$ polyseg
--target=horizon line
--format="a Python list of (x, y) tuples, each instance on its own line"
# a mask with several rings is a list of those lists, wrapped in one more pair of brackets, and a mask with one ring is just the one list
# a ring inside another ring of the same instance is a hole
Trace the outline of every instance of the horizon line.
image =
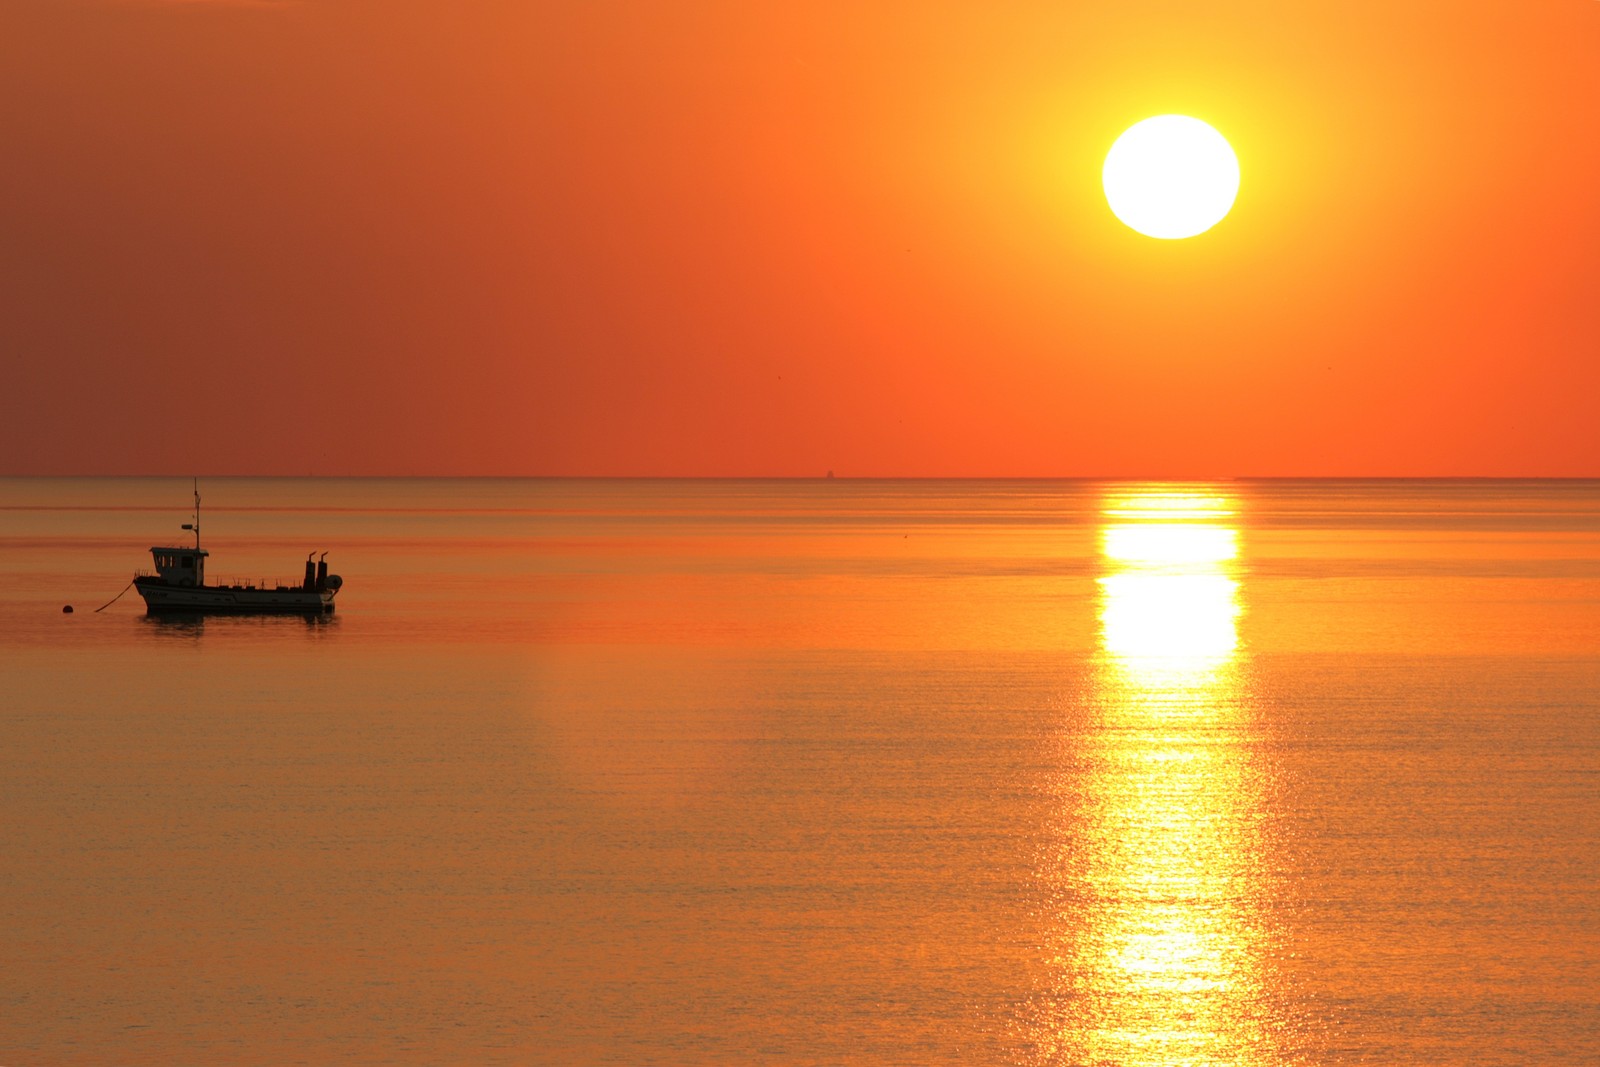
[(190, 473), (0, 473), (0, 479), (167, 479), (395, 480), (610, 481), (728, 481), (885, 482), (889, 481), (996, 482), (1133, 482), (1178, 484), (1208, 484), (1238, 482), (1338, 482), (1420, 481), (1455, 482), (1600, 481), (1600, 473), (1585, 475), (1454, 475), (1418, 474), (1263, 475), (1172, 476), (1168, 475), (996, 475), (880, 474), (841, 475), (830, 472), (820, 475), (710, 474), (367, 474), (284, 474)]

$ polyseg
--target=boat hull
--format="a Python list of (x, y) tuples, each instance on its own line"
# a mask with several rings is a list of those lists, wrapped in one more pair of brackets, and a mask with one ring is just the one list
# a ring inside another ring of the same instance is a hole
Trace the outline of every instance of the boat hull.
[(136, 588), (145, 601), (149, 614), (166, 612), (236, 614), (276, 613), (291, 614), (320, 614), (333, 612), (335, 591), (285, 587), (276, 588), (216, 586), (180, 586), (141, 577), (134, 582)]

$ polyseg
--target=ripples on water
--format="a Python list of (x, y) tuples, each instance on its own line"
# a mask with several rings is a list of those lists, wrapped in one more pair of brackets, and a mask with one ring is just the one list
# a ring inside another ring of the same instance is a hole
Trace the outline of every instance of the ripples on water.
[(0, 480), (1, 797), (0, 1062), (33, 1064), (350, 1062), (1034, 1064), (1596, 1063), (1600, 1042), (1600, 486), (1593, 483), (1237, 483), (1191, 486), (1032, 482), (688, 482), (216, 480), (204, 486), (212, 576), (296, 574), (304, 551), (326, 549), (347, 583), (333, 619), (147, 619), (134, 595), (93, 614), (185, 517), (183, 480)]

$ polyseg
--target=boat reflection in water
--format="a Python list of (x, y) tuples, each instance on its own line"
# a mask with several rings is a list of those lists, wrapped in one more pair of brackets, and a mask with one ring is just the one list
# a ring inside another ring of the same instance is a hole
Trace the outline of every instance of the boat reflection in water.
[(1071, 801), (1075, 810), (1060, 866), (1062, 997), (1045, 1051), (1054, 1062), (1131, 1065), (1270, 1062), (1263, 1008), (1261, 787), (1251, 709), (1240, 665), (1237, 502), (1223, 493), (1150, 490), (1107, 494), (1100, 540), (1103, 569), (1099, 581), (1101, 657)]

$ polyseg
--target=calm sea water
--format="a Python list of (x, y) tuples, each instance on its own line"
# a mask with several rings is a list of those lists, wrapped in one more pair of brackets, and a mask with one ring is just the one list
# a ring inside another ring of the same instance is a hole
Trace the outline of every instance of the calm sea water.
[(212, 579), (298, 577), (306, 551), (324, 551), (346, 582), (333, 618), (149, 619), (134, 592), (95, 614), (188, 516), (185, 479), (0, 480), (0, 1064), (77, 1064), (1591, 1064), (1600, 1061), (1600, 482), (1256, 483), (206, 480), (204, 526)]

